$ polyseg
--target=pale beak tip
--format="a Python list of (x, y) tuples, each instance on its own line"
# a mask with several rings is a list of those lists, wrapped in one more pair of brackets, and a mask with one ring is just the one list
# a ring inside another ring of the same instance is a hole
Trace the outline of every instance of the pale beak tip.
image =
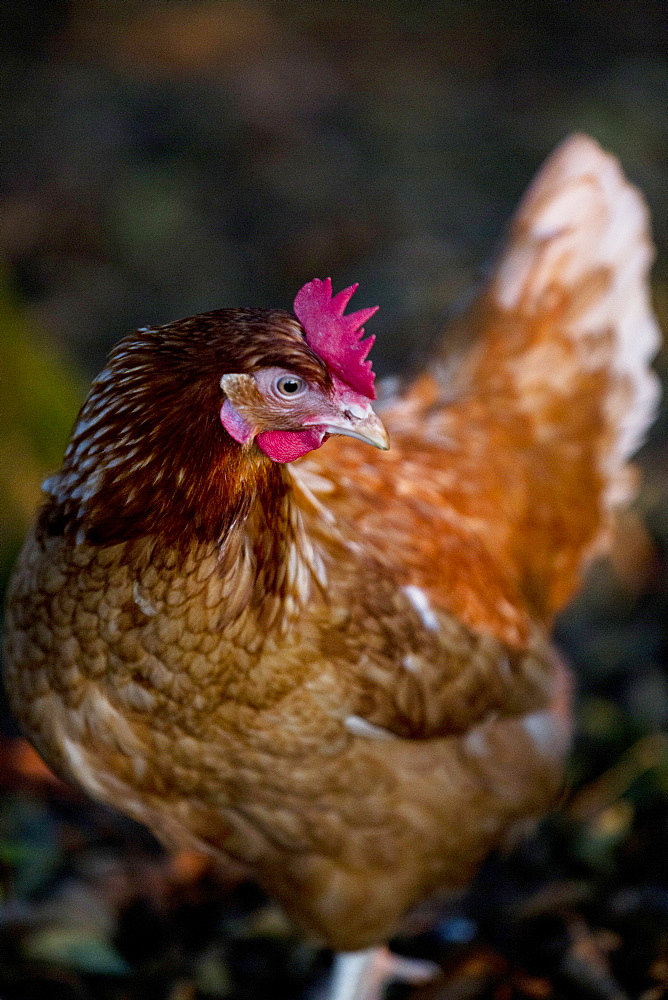
[(373, 411), (370, 416), (357, 425), (357, 429), (360, 430), (364, 438), (371, 444), (380, 450), (387, 451), (390, 447), (390, 437), (382, 421)]
[(386, 452), (390, 447), (390, 440), (387, 430), (378, 416), (372, 411), (368, 416), (353, 423), (349, 420), (343, 421), (339, 424), (329, 424), (326, 428), (327, 432), (331, 434), (353, 437)]

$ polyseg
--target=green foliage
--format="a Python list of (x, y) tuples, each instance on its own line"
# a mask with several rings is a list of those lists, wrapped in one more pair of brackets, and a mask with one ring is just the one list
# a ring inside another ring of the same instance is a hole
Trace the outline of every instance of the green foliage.
[(96, 933), (92, 933), (78, 927), (57, 926), (39, 929), (29, 937), (24, 946), (24, 956), (32, 961), (73, 969), (84, 973), (100, 975), (122, 975), (129, 972), (129, 966), (110, 943)]
[(4, 795), (0, 801), (0, 864), (11, 873), (12, 890), (20, 897), (27, 898), (41, 890), (53, 875), (61, 861), (61, 854), (56, 823), (52, 814), (43, 802), (18, 795)]
[(0, 273), (0, 454), (0, 587), (5, 582), (13, 559), (40, 497), (39, 487), (44, 476), (58, 467), (72, 425), (83, 396), (83, 387), (56, 350), (32, 329), (5, 277)]

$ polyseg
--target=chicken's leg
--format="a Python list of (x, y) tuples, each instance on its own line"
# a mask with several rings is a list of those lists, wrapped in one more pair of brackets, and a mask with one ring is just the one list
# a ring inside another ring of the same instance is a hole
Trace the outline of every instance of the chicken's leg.
[(327, 1000), (382, 1000), (384, 988), (392, 979), (398, 979), (415, 984), (423, 983), (434, 977), (439, 968), (432, 962), (401, 957), (393, 954), (386, 947), (377, 947), (355, 952), (340, 953), (336, 956), (332, 972), (332, 976), (327, 995)]

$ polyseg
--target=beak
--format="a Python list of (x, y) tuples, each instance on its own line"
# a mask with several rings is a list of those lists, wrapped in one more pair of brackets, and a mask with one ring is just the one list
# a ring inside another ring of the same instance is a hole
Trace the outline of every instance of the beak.
[(388, 450), (390, 446), (389, 436), (382, 422), (370, 407), (368, 413), (360, 418), (354, 416), (346, 417), (342, 416), (325, 425), (326, 434), (348, 436), (362, 441), (382, 450)]

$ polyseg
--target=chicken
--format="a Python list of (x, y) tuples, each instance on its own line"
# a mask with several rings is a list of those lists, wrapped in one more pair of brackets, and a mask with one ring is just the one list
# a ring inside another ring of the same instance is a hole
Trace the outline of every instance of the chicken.
[(569, 679), (548, 639), (553, 618), (580, 586), (584, 569), (609, 543), (614, 510), (634, 497), (635, 479), (627, 464), (653, 418), (659, 389), (648, 367), (660, 340), (648, 297), (647, 274), (652, 255), (645, 204), (611, 157), (585, 136), (572, 136), (554, 153), (524, 198), (491, 279), (461, 323), (476, 340), (454, 372), (445, 346), (404, 394), (373, 413), (374, 383), (362, 327), (375, 310), (343, 314), (354, 288), (332, 297), (330, 281), (311, 281), (296, 295), (295, 310), (225, 309), (137, 332), (117, 344), (82, 408), (60, 470), (45, 483), (46, 499), (15, 568), (8, 609), (7, 684), (15, 716), (44, 759), (62, 777), (147, 825), (168, 845), (190, 847), (243, 865), (307, 934), (338, 950), (362, 949), (388, 939), (408, 911), (432, 894), (466, 885), (487, 853), (527, 818), (540, 816), (556, 797), (569, 740)]

